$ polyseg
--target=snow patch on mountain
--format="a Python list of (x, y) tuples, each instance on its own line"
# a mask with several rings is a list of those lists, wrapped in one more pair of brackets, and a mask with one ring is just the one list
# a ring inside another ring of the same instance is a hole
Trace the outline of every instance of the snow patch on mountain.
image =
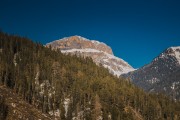
[(177, 61), (179, 65), (180, 63), (180, 46), (176, 47), (171, 47), (169, 48), (164, 52), (160, 54), (159, 58), (166, 58), (166, 59), (170, 57), (175, 58)]
[(173, 48), (174, 54), (176, 58), (180, 65), (180, 46), (178, 47), (171, 47), (172, 50)]
[(61, 50), (62, 53), (66, 53), (77, 52), (83, 53), (84, 52), (101, 52), (99, 50), (87, 48), (85, 49), (73, 49), (65, 50)]
[[(103, 63), (102, 64), (105, 68), (109, 69), (109, 72), (117, 76), (120, 76), (122, 74), (127, 73), (136, 69), (133, 68), (126, 62), (122, 59), (119, 58), (112, 55), (99, 50), (86, 48), (87, 49), (75, 49), (65, 50), (61, 50), (62, 53), (76, 53), (78, 52), (82, 54), (85, 53), (99, 53), (104, 55), (102, 57), (100, 56), (99, 55), (100, 59), (99, 59), (94, 60), (99, 64), (99, 63)], [(119, 63), (123, 63), (124, 64), (119, 64)]]
[(65, 98), (64, 100), (64, 104), (65, 114), (66, 119), (67, 118), (68, 108), (69, 108), (70, 100), (69, 98)]

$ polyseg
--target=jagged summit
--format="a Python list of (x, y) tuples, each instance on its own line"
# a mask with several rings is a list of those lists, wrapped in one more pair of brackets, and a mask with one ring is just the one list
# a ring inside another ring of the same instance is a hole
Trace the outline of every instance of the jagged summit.
[(113, 74), (118, 76), (124, 73), (135, 70), (125, 61), (124, 60), (114, 56), (113, 53), (112, 49), (107, 45), (104, 43), (100, 42), (96, 40), (90, 40), (86, 38), (80, 36), (74, 35), (76, 36), (67, 37), (51, 42), (46, 45), (47, 47), (51, 45), (52, 49), (56, 49), (60, 48), (62, 53), (67, 54), (75, 54), (79, 56), (87, 57), (91, 57), (93, 60), (97, 65), (102, 64), (104, 67), (109, 69), (109, 72)]
[(156, 61), (158, 59), (169, 59), (173, 60), (174, 63), (179, 64), (180, 64), (180, 46), (176, 46), (178, 47), (170, 47), (163, 52), (156, 58), (153, 60)]
[[(180, 53), (180, 46), (175, 46), (177, 47), (170, 47), (163, 52), (164, 53), (173, 55), (179, 53)], [(178, 57), (179, 57), (179, 56), (178, 55)]]
[(176, 46), (178, 47), (171, 47), (172, 51), (173, 49), (172, 55), (174, 55), (174, 56), (177, 60), (179, 63), (180, 65), (180, 46)]

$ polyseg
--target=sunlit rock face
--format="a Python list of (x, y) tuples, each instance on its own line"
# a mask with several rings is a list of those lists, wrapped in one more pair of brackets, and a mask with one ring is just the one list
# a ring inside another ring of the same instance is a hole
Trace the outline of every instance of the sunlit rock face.
[(134, 70), (134, 68), (133, 68), (126, 62), (124, 60), (114, 56), (111, 48), (104, 43), (94, 40), (90, 40), (80, 36), (71, 36), (73, 37), (68, 37), (58, 40), (46, 44), (47, 47), (50, 47), (50, 45), (52, 49), (60, 49), (62, 53), (67, 54), (76, 54), (77, 56), (86, 57), (91, 57), (93, 60), (97, 65), (101, 64), (102, 65), (109, 70), (109, 72), (113, 74), (113, 75), (120, 76), (121, 74), (129, 72)]

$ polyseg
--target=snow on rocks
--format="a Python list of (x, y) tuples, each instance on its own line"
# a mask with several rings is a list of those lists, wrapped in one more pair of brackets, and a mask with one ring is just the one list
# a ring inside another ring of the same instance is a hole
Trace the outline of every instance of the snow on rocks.
[(169, 48), (164, 52), (160, 54), (159, 58), (164, 58), (169, 59), (167, 58), (171, 59), (169, 58), (175, 58), (179, 65), (180, 65), (180, 46), (176, 47), (171, 47)]
[(17, 60), (16, 62), (17, 56), (17, 52), (14, 56), (13, 61), (14, 65), (17, 66)]
[[(79, 53), (83, 56), (88, 56), (92, 57), (92, 58), (95, 62), (97, 64), (102, 64), (103, 66), (109, 70), (109, 72), (113, 74), (113, 75), (120, 76), (122, 74), (130, 72), (136, 70), (133, 68), (126, 62), (122, 59), (114, 56), (114, 55), (109, 54), (102, 51), (101, 51), (94, 49), (87, 48), (85, 49), (75, 49), (65, 50), (61, 50), (61, 52), (65, 54), (71, 53), (71, 54), (73, 53), (77, 54)], [(94, 53), (93, 55), (91, 54)]]
[(180, 65), (180, 47), (170, 47), (173, 49), (174, 53), (174, 55), (179, 63)]
[(70, 99), (69, 98), (65, 98), (64, 101), (64, 105), (65, 113), (65, 117), (67, 117), (68, 109), (70, 103)]

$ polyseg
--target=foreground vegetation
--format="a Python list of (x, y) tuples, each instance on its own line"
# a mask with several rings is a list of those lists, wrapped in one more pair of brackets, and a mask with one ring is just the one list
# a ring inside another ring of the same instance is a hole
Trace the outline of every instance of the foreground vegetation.
[[(46, 48), (42, 45), (38, 43), (35, 43), (25, 38), (0, 33), (0, 85), (4, 85), (11, 89), (26, 101), (44, 113), (60, 119), (81, 119), (94, 120), (96, 119), (131, 120), (143, 119), (148, 120), (155, 120), (172, 119), (176, 120), (180, 119), (180, 103), (169, 99), (166, 96), (162, 95), (149, 94), (131, 84), (130, 82), (122, 78), (118, 78), (111, 75), (108, 71), (101, 66), (97, 66), (90, 58), (84, 58), (68, 55), (63, 55), (60, 50), (52, 51), (51, 48)], [(0, 111), (4, 111), (1, 115), (4, 117), (9, 114), (5, 112), (8, 109), (5, 104), (4, 100), (0, 100)]]

